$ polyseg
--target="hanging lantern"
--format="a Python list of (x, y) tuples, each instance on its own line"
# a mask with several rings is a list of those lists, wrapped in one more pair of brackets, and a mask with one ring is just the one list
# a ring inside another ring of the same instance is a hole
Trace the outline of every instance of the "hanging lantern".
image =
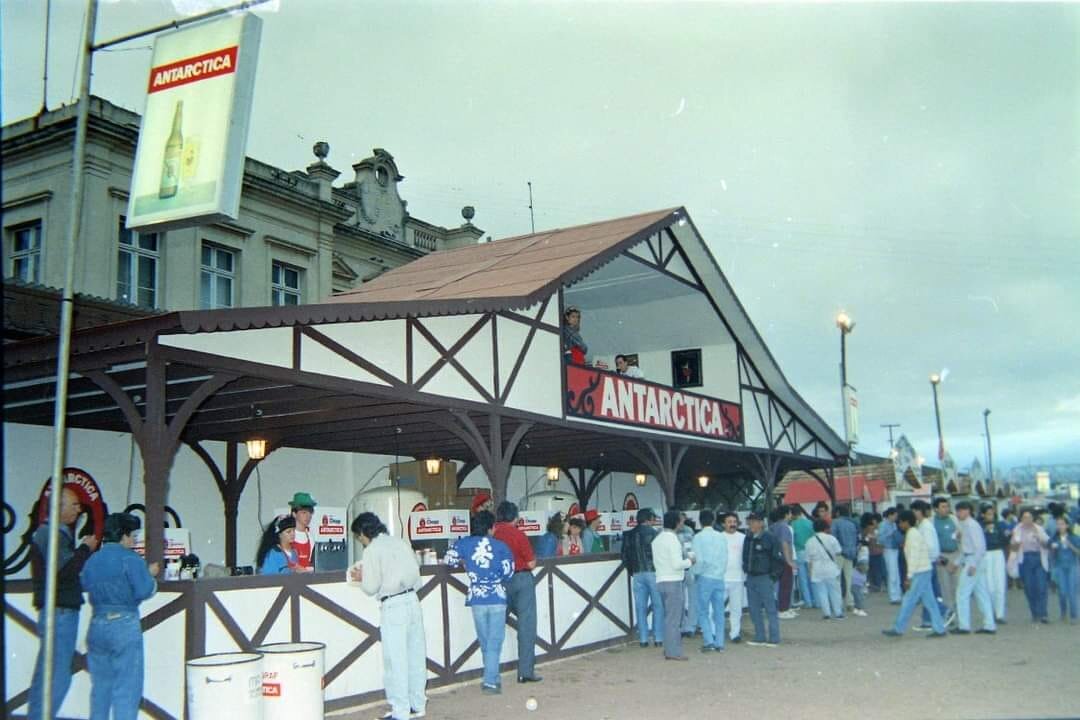
[(260, 438), (251, 438), (246, 441), (246, 449), (249, 458), (253, 460), (260, 460), (266, 457), (267, 440)]
[(437, 458), (433, 458), (425, 460), (425, 466), (426, 470), (429, 475), (438, 475), (441, 469), (442, 461)]
[(646, 484), (647, 478), (646, 474), (642, 473), (635, 474), (635, 482), (637, 486), (643, 486)]
[(559, 479), (561, 470), (557, 467), (552, 466), (547, 468), (546, 472), (546, 476), (549, 484), (553, 485), (557, 483)]
[(709, 481), (708, 475), (703, 475), (698, 477), (698, 484), (700, 488), (707, 488)]

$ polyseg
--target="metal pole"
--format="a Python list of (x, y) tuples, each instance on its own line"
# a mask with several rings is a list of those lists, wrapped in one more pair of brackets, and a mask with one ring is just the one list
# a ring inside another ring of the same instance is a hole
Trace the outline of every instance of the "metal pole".
[(890, 452), (894, 449), (894, 437), (893, 432), (894, 428), (898, 428), (902, 426), (898, 423), (888, 423), (884, 424), (881, 424), (880, 427), (887, 428), (889, 434), (889, 438)]
[(848, 433), (848, 407), (845, 393), (847, 385), (846, 374), (846, 336), (847, 332), (844, 327), (840, 327), (840, 366), (841, 380), (842, 418), (844, 424), (845, 436), (845, 440), (847, 447), (847, 463), (849, 491), (849, 504), (854, 509), (854, 497), (851, 456), (852, 446)]
[(939, 440), (939, 459), (943, 459), (945, 446), (944, 445), (941, 420), (938, 392), (938, 383), (932, 383), (935, 417), (936, 427)]
[(54, 450), (50, 489), (45, 594), (45, 616), (42, 685), (42, 718), (51, 719), (55, 713), (52, 704), (53, 666), (55, 651), (55, 624), (58, 576), (57, 569), (59, 546), (59, 514), (62, 491), (66, 449), (66, 415), (74, 294), (76, 254), (83, 204), (85, 150), (88, 122), (92, 65), (92, 46), (96, 25), (98, 0), (87, 0), (87, 18), (82, 49), (82, 67), (72, 166), (72, 186), (66, 244), (65, 272), (62, 298), (57, 363), (54, 426)]
[(122, 36), (90, 46), (91, 50), (95, 51), (167, 30), (175, 29), (221, 15), (243, 11), (265, 3), (272, 0), (249, 0), (231, 6), (217, 9), (195, 16), (173, 21), (144, 30)]
[(532, 234), (535, 234), (535, 228), (534, 213), (533, 202), (532, 187), (531, 180), (527, 182), (529, 194), (529, 204), (530, 216), (531, 230)]
[(983, 413), (987, 450), (988, 477), (991, 483), (993, 481), (992, 448), (991, 438), (988, 419), (991, 412), (990, 409), (984, 409)]

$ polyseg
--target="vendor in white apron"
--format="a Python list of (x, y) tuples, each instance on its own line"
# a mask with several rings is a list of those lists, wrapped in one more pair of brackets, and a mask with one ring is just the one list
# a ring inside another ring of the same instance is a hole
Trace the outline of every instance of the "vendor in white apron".
[(289, 502), (291, 513), (296, 522), (295, 535), (293, 546), (298, 556), (298, 564), (302, 567), (308, 568), (312, 567), (314, 543), (310, 529), (310, 525), (317, 502), (306, 492), (297, 492)]

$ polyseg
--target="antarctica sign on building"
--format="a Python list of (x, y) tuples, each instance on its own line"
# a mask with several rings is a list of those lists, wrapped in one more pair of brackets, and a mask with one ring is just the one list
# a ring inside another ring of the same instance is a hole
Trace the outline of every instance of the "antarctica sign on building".
[(160, 36), (155, 40), (127, 213), (127, 228), (145, 231), (156, 231), (237, 217), (239, 205), (261, 27), (261, 20), (250, 12), (199, 24)]

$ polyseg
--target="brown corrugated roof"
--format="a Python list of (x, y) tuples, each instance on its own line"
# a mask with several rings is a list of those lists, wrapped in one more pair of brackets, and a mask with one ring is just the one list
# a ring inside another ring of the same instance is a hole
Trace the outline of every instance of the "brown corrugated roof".
[(351, 303), (438, 301), (501, 299), (519, 297), (533, 301), (550, 292), (550, 286), (563, 282), (572, 282), (590, 273), (620, 252), (623, 244), (642, 239), (671, 223), (672, 215), (682, 209), (672, 208), (607, 221), (510, 238), (431, 254), (388, 272), (357, 288), (332, 296), (330, 303)]

